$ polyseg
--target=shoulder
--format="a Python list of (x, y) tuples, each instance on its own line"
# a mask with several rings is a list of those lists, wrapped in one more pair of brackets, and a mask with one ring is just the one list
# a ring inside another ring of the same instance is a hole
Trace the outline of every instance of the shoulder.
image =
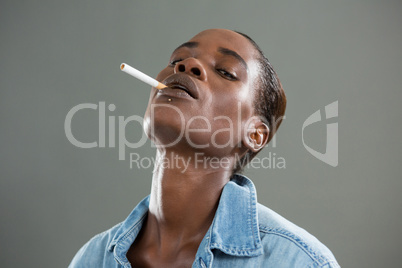
[(98, 234), (93, 237), (85, 244), (79, 250), (74, 257), (69, 266), (69, 268), (82, 267), (103, 267), (108, 259), (113, 259), (112, 253), (108, 249), (109, 244), (111, 243), (113, 239), (115, 234), (122, 224), (121, 222), (110, 229)]
[(337, 263), (331, 251), (316, 238), (305, 230), (292, 223), (272, 210), (258, 203), (257, 205), (259, 229), (261, 240), (264, 250), (264, 254), (269, 254), (270, 256), (277, 255), (282, 258), (286, 254), (287, 262), (293, 263), (295, 267), (340, 267)]
[(127, 248), (132, 244), (126, 241), (134, 240), (133, 230), (137, 231), (141, 228), (142, 222), (148, 210), (149, 196), (147, 196), (137, 205), (124, 221), (116, 225), (108, 230), (97, 235), (91, 239), (78, 251), (70, 264), (69, 268), (84, 267), (116, 267), (118, 257), (122, 258), (125, 254), (117, 256), (115, 249), (119, 247), (120, 251)]

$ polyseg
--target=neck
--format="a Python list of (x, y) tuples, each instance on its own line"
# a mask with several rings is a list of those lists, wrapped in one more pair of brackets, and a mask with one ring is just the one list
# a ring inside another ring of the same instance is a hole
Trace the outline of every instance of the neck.
[(153, 176), (151, 193), (148, 217), (146, 229), (158, 237), (160, 244), (176, 242), (178, 246), (190, 243), (200, 243), (203, 237), (211, 224), (215, 214), (223, 187), (230, 180), (231, 170), (223, 166), (205, 164), (203, 158), (198, 155), (189, 155), (183, 156), (171, 151), (157, 151), (157, 157), (160, 161), (156, 164)]

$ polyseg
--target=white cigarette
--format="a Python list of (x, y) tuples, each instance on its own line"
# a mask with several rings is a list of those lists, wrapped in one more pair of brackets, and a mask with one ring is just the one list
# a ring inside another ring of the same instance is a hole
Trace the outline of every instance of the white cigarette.
[(147, 75), (130, 66), (125, 63), (123, 63), (120, 65), (120, 69), (128, 74), (129, 74), (149, 85), (158, 89), (162, 89), (168, 87)]

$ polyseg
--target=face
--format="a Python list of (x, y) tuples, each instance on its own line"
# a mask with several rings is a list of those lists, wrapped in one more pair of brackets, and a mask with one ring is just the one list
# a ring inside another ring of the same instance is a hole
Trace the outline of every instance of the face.
[(169, 63), (158, 75), (156, 79), (169, 87), (162, 90), (152, 89), (148, 107), (145, 115), (144, 124), (145, 131), (150, 139), (158, 146), (174, 146), (175, 150), (189, 150), (189, 146), (194, 150), (217, 156), (224, 156), (238, 150), (247, 120), (254, 115), (253, 103), (254, 97), (254, 85), (258, 72), (257, 52), (249, 41), (244, 37), (232, 31), (220, 29), (213, 29), (201, 32), (185, 43), (179, 46), (171, 55)]

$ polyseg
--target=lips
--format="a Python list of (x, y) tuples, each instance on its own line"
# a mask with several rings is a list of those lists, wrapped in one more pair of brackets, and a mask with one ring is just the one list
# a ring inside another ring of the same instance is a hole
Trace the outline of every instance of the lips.
[(184, 74), (175, 74), (171, 76), (170, 76), (162, 82), (170, 88), (174, 90), (180, 90), (185, 92), (193, 98), (196, 99), (199, 97), (197, 85), (195, 83), (190, 77)]

